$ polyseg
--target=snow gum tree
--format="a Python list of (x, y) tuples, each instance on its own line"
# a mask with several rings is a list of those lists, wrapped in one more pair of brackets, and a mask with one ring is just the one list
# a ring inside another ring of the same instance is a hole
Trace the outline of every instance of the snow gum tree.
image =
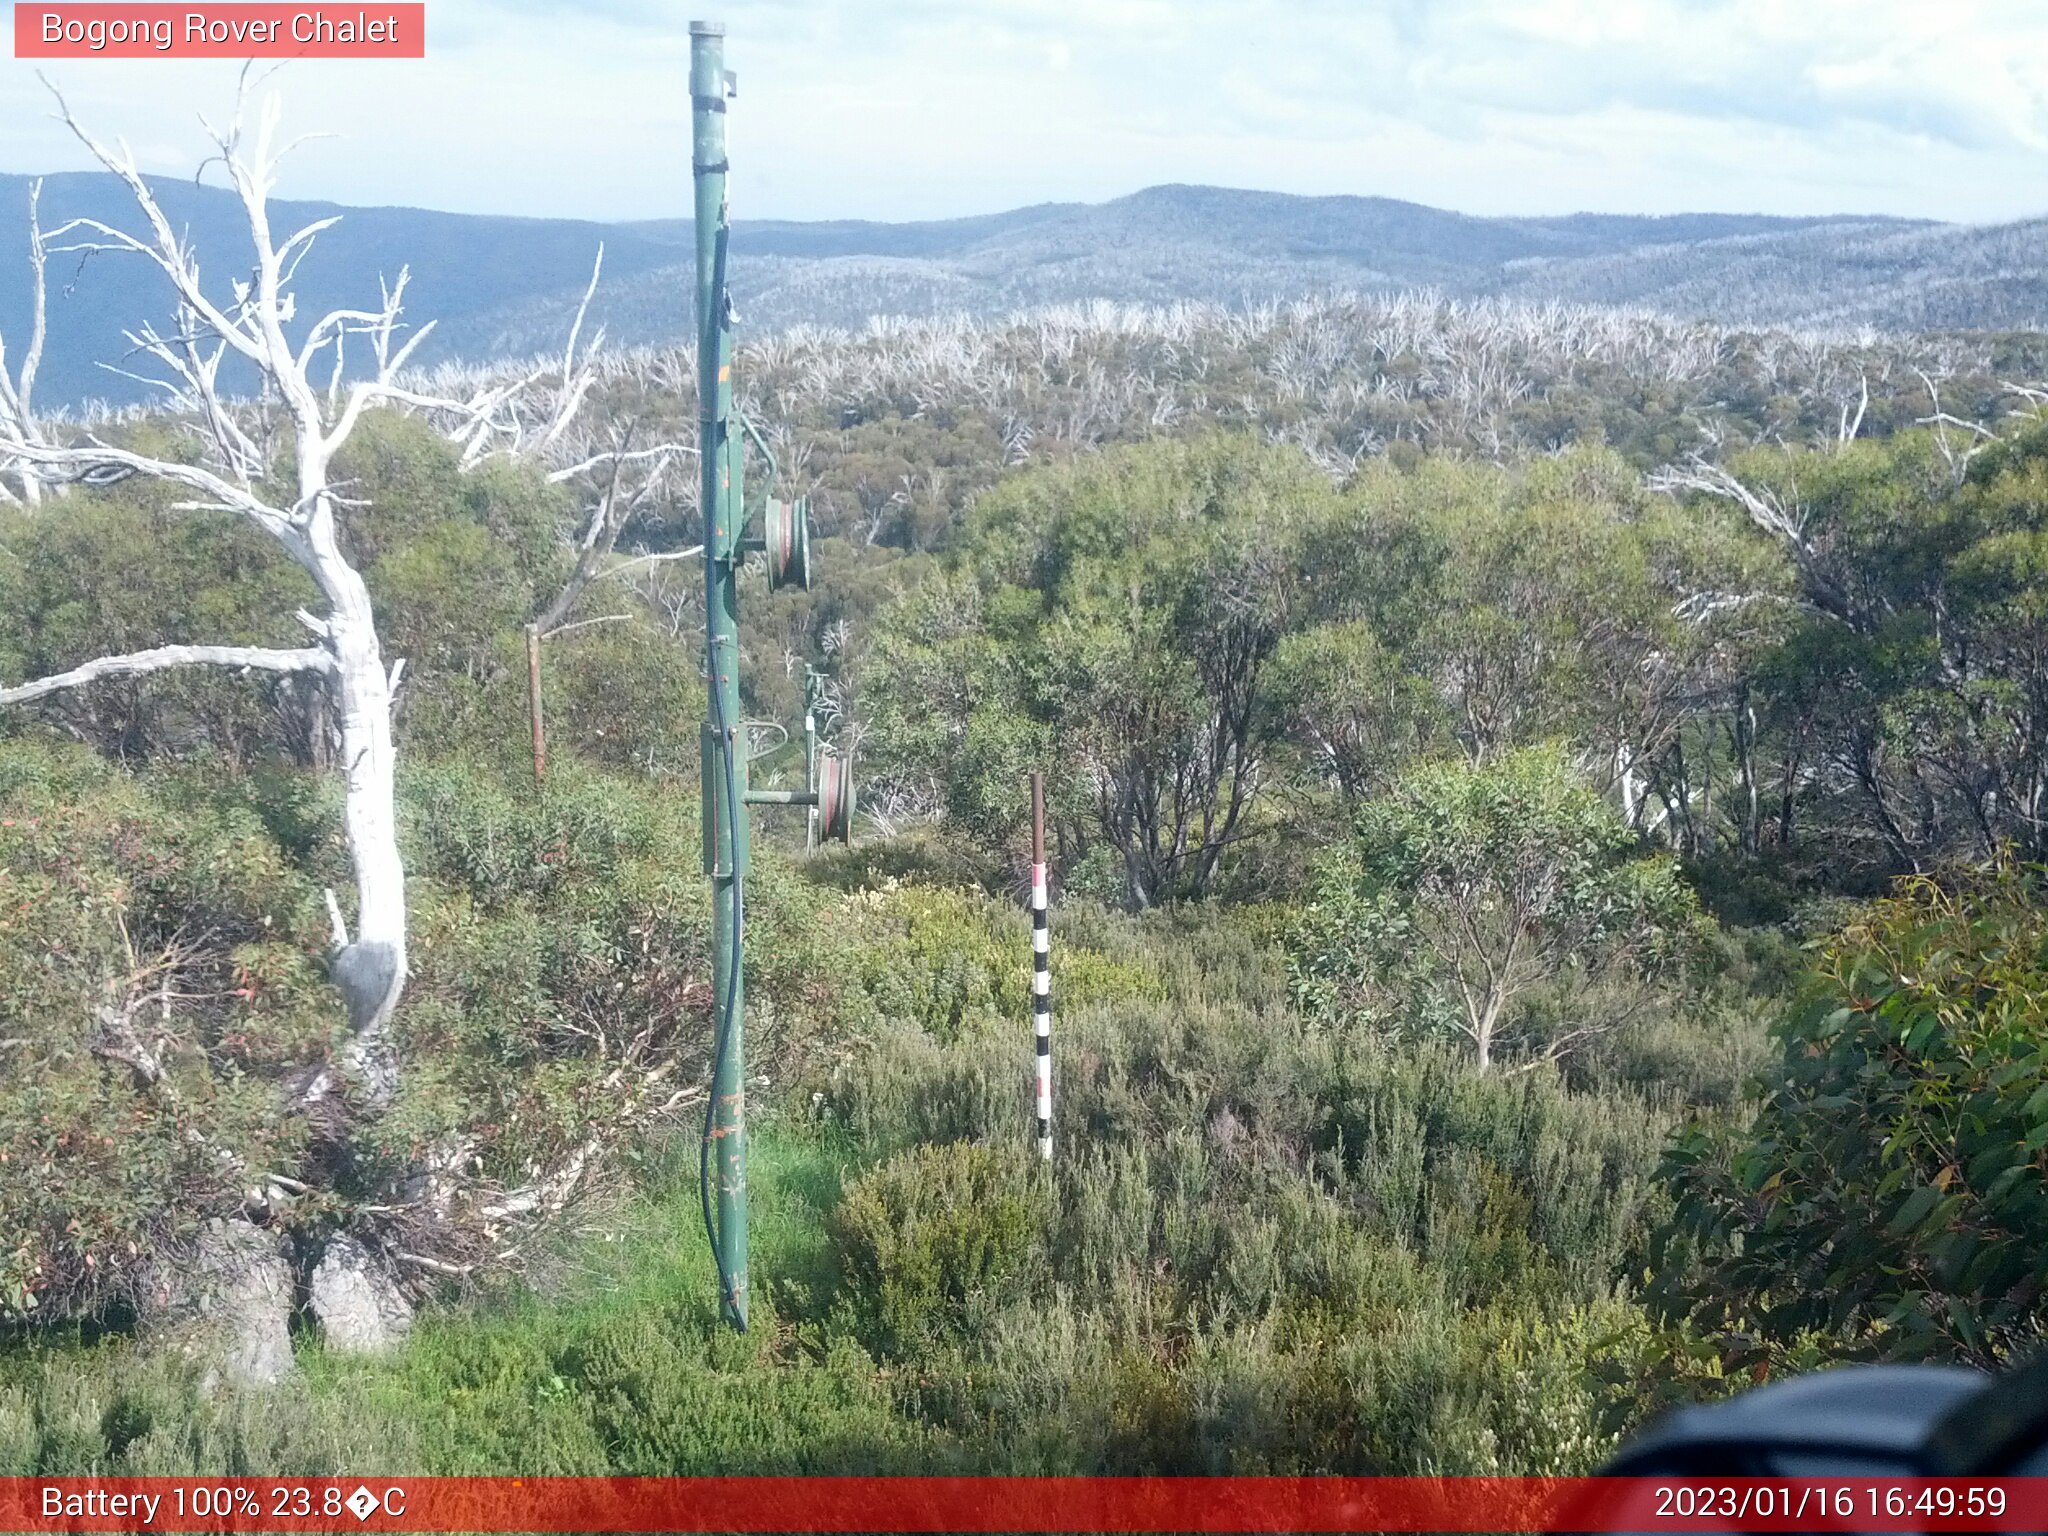
[[(402, 323), (406, 273), (384, 284), (376, 306), (299, 317), (293, 277), (332, 217), (278, 237), (268, 205), (280, 159), (278, 98), (270, 95), (247, 127), (244, 97), (226, 128), (207, 130), (246, 218), (253, 261), (246, 275), (226, 284), (205, 281), (196, 251), (169, 221), (127, 147), (94, 139), (59, 98), (59, 115), (95, 158), (128, 188), (140, 218), (135, 232), (85, 217), (35, 235), (33, 256), (39, 273), (46, 253), (137, 256), (166, 277), (175, 300), (169, 325), (144, 324), (128, 333), (172, 417), (188, 427), (199, 451), (191, 456), (159, 456), (119, 446), (95, 434), (38, 429), (23, 389), (9, 389), (0, 416), (0, 476), (22, 487), (24, 500), (45, 488), (153, 477), (191, 493), (180, 510), (225, 510), (250, 520), (308, 574), (321, 596), (321, 611), (296, 614), (311, 643), (299, 648), (173, 645), (93, 659), (64, 672), (0, 688), (0, 703), (21, 703), (104, 679), (198, 666), (312, 675), (329, 691), (346, 785), (345, 834), (357, 888), (352, 942), (338, 901), (329, 898), (335, 944), (331, 973), (346, 997), (354, 1037), (351, 1052), (372, 1103), (389, 1102), (397, 1073), (385, 1037), (407, 970), (405, 873), (397, 839), (392, 705), (404, 663), (385, 658), (368, 587), (345, 550), (341, 525), (350, 504), (331, 467), (368, 409), (384, 406), (425, 414), (463, 446), (465, 467), (490, 453), (553, 444), (586, 392), (572, 338), (551, 420), (534, 421), (521, 399), (534, 374), (484, 386), (468, 399), (439, 397), (412, 387), (402, 372), (432, 329)], [(239, 400), (229, 388), (254, 380), (254, 392)], [(30, 357), (40, 350), (43, 322), (39, 312)]]
[[(342, 834), (355, 884), (353, 935), (341, 899), (329, 890), (330, 976), (346, 1002), (348, 1095), (322, 1052), (284, 1090), (315, 1135), (335, 1144), (399, 1104), (401, 1065), (389, 1027), (409, 974), (407, 874), (398, 839), (393, 705), (406, 661), (389, 657), (348, 519), (366, 506), (334, 466), (373, 413), (408, 413), (451, 441), (462, 471), (504, 454), (545, 460), (556, 485), (611, 470), (600, 513), (645, 499), (635, 487), (686, 450), (671, 444), (600, 443), (572, 424), (591, 391), (601, 334), (577, 350), (592, 293), (586, 293), (560, 361), (483, 382), (451, 371), (424, 385), (409, 365), (433, 327), (405, 324), (406, 273), (379, 284), (376, 303), (302, 316), (293, 279), (333, 217), (287, 233), (273, 229), (270, 200), (282, 156), (276, 97), (249, 112), (246, 91), (225, 127), (207, 131), (246, 221), (250, 264), (229, 281), (202, 272), (198, 252), (170, 221), (127, 146), (96, 140), (58, 98), (59, 117), (134, 200), (132, 228), (88, 217), (30, 230), (36, 311), (31, 337), (12, 376), (0, 349), (0, 506), (49, 528), (90, 498), (50, 501), (46, 493), (143, 479), (172, 489), (172, 516), (232, 515), (256, 529), (308, 577), (315, 599), (275, 598), (275, 619), (304, 631), (305, 645), (177, 643), (107, 653), (21, 682), (0, 676), (0, 705), (21, 705), (109, 680), (197, 667), (294, 677), (320, 701), (317, 760), (335, 763), (343, 780)], [(378, 1348), (401, 1335), (410, 1315), (392, 1259), (442, 1274), (457, 1269), (429, 1254), (371, 1251), (352, 1233), (293, 1229), (313, 1244), (296, 1248), (278, 1209), (321, 1192), (269, 1159), (291, 1160), (259, 1124), (223, 1140), (188, 1100), (166, 1040), (199, 934), (179, 932), (165, 956), (126, 953), (80, 1038), (93, 1059), (127, 1065), (136, 1088), (185, 1124), (179, 1155), (199, 1158), (205, 1220), (129, 1267), (143, 1325), (208, 1354), (215, 1370), (242, 1380), (271, 1380), (291, 1365), (287, 1324), (296, 1284), (305, 1284), (332, 1348)], [(50, 255), (145, 261), (169, 284), (170, 317), (129, 330), (134, 374), (162, 392), (158, 417), (142, 426), (36, 420), (31, 389), (45, 331), (41, 274)], [(461, 1146), (419, 1153), (419, 1166), (375, 1197), (418, 1223), (508, 1222), (541, 1210), (578, 1180), (591, 1151), (575, 1147), (563, 1169), (534, 1168), (531, 1185), (457, 1209), (448, 1168)], [(0, 1309), (34, 1306), (34, 1285), (63, 1287), (67, 1278), (33, 1262), (0, 1295)], [(239, 1210), (225, 1205), (222, 1181), (247, 1193)], [(132, 950), (118, 909), (106, 922)], [(66, 1294), (92, 1293), (89, 1275)]]

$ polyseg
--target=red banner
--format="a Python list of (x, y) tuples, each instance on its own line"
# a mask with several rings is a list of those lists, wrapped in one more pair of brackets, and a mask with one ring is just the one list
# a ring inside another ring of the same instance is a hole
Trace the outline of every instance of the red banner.
[(13, 8), (16, 58), (342, 57), (423, 58), (425, 51), (425, 4), (418, 1), (331, 4), (223, 3), (213, 0), (191, 5), (74, 0), (34, 5), (17, 0)]
[(1868, 1478), (1757, 1479), (1271, 1478), (417, 1478), (364, 1476), (328, 1479), (0, 1479), (0, 1532), (1196, 1532), (1908, 1532), (2048, 1530), (2048, 1479), (1939, 1480)]

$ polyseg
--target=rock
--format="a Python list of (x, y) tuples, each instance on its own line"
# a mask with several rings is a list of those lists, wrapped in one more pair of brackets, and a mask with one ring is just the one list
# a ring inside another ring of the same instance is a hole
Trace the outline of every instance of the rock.
[(328, 1242), (310, 1280), (309, 1303), (330, 1348), (349, 1354), (381, 1354), (402, 1342), (412, 1328), (413, 1312), (389, 1268), (352, 1236), (338, 1235)]
[(294, 1294), (293, 1273), (282, 1238), (243, 1219), (210, 1219), (186, 1248), (157, 1260), (143, 1276), (137, 1299), (140, 1331), (152, 1345), (176, 1350), (207, 1364), (206, 1383), (260, 1386), (276, 1382), (291, 1372), (293, 1360), (289, 1329)]

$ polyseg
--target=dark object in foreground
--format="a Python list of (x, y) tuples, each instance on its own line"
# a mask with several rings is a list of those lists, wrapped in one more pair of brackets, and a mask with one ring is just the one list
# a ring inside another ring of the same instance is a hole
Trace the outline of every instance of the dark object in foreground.
[(1963, 1367), (1878, 1365), (1844, 1367), (1764, 1387), (1722, 1403), (1685, 1408), (1668, 1415), (1627, 1448), (1604, 1470), (1611, 1476), (1816, 1476), (1842, 1474), (1917, 1476), (2048, 1475), (2048, 1357), (1998, 1379)]

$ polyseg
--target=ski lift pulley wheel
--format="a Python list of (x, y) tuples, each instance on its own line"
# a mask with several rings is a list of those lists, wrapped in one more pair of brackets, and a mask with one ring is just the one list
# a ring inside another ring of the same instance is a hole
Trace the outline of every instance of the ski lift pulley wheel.
[(819, 836), (821, 841), (834, 839), (849, 845), (855, 805), (855, 793), (850, 760), (838, 752), (826, 751), (820, 754), (818, 766), (818, 796)]
[(771, 498), (765, 507), (764, 540), (768, 578), (771, 591), (793, 586), (807, 591), (811, 585), (808, 498), (800, 497), (792, 501)]

